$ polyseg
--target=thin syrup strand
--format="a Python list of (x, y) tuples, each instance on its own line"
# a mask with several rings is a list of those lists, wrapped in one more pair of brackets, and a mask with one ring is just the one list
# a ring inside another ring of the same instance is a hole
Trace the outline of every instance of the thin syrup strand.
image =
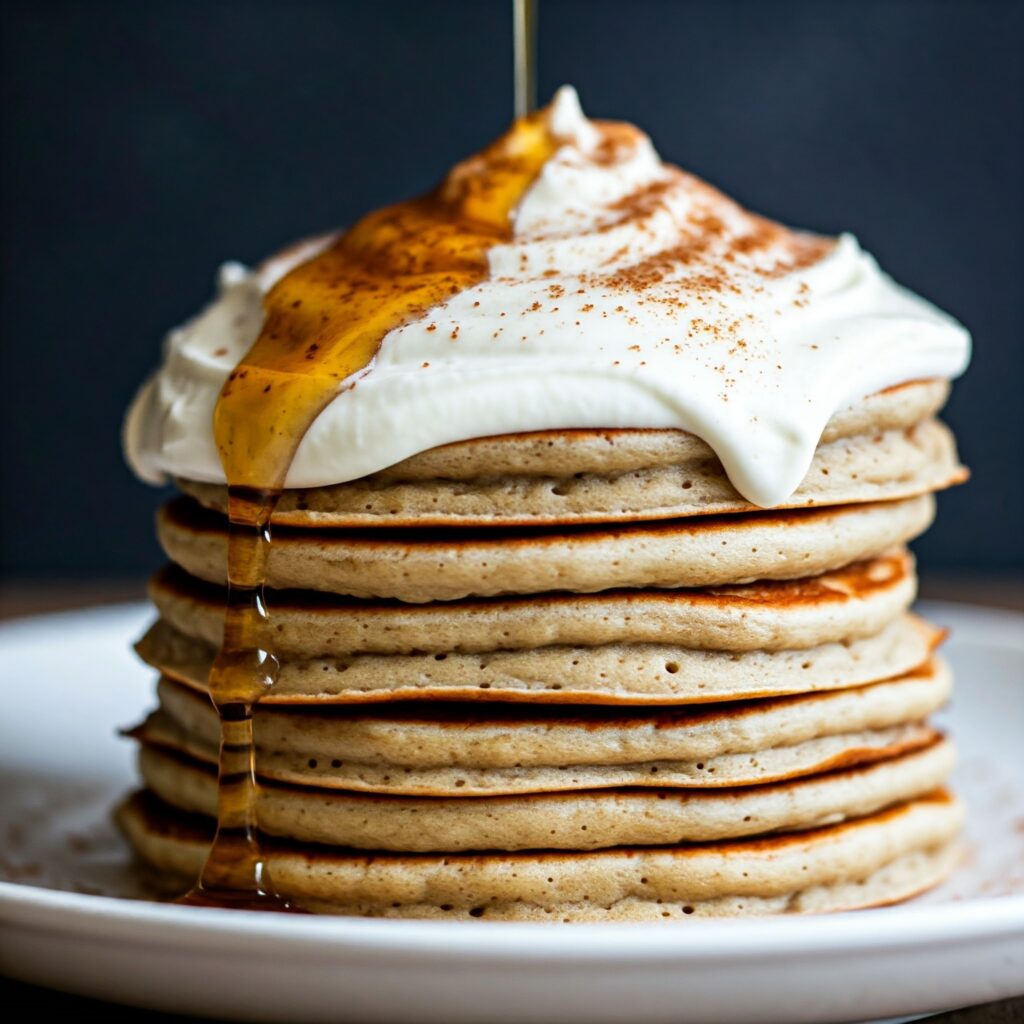
[(536, 19), (537, 7), (536, 0), (513, 0), (514, 70), (514, 110), (516, 118), (523, 118), (536, 108), (536, 52), (537, 30)]

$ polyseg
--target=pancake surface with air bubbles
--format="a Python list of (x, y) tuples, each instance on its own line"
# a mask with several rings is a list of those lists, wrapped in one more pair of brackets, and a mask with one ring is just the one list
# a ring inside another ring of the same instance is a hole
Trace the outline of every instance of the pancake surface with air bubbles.
[[(834, 508), (677, 520), (661, 523), (544, 532), (526, 531), (417, 531), (414, 538), (401, 531), (277, 531), (267, 559), (266, 584), (275, 589), (307, 589), (364, 598), (392, 598), (411, 603), (557, 591), (588, 593), (618, 588), (699, 587), (811, 576), (870, 557), (916, 537), (932, 523), (935, 500), (930, 494), (899, 501)], [(192, 502), (178, 500), (163, 508), (158, 517), (158, 536), (169, 558), (195, 577), (223, 585), (226, 579), (227, 521)]]
[[(955, 841), (964, 813), (948, 792), (939, 791), (845, 824), (748, 840), (677, 846), (627, 847), (587, 852), (535, 851), (523, 853), (368, 854), (337, 847), (290, 843), (263, 845), (267, 865), (279, 892), (316, 912), (379, 917), (545, 921), (653, 921), (692, 916), (740, 916), (849, 910), (903, 900), (943, 880), (961, 856)], [(140, 855), (171, 886), (196, 877), (211, 839), (210, 819), (175, 811), (151, 795), (137, 794), (118, 809), (118, 822)]]
[[(878, 811), (929, 792), (943, 783), (954, 761), (952, 744), (934, 734), (927, 744), (876, 762), (782, 782), (742, 788), (694, 789), (619, 788), (548, 793), (426, 799), (264, 782), (259, 794), (259, 821), (267, 834), (313, 843), (367, 849), (406, 852), (443, 852), (546, 849), (589, 850), (625, 845), (653, 845), (725, 839), (832, 824)], [(217, 812), (214, 766), (163, 746), (146, 743), (140, 748), (140, 771), (151, 791), (178, 810), (212, 816)]]
[[(255, 726), (259, 773), (270, 780), (359, 791), (426, 796), (470, 796), (623, 786), (736, 786), (776, 781), (885, 757), (932, 742), (936, 734), (923, 720), (948, 700), (952, 677), (943, 663), (938, 660), (904, 677), (855, 689), (693, 709), (652, 709), (624, 716), (620, 710), (543, 705), (521, 710), (514, 705), (473, 706), (439, 705), (386, 706), (379, 712), (358, 707), (319, 711), (257, 708)], [(136, 737), (216, 765), (220, 734), (217, 716), (205, 697), (164, 679), (159, 686), (160, 707), (136, 731)]]
[[(414, 605), (354, 601), (288, 592), (270, 593), (280, 671), (265, 704), (342, 703), (419, 699), (642, 704), (703, 702), (832, 689), (863, 684), (906, 672), (927, 660), (943, 633), (906, 612), (916, 590), (912, 559), (903, 550), (811, 579), (699, 590), (623, 591), (575, 597), (564, 595)], [(138, 644), (141, 657), (166, 675), (202, 690), (222, 632), (224, 591), (170, 570), (154, 578), (149, 592), (163, 617)]]

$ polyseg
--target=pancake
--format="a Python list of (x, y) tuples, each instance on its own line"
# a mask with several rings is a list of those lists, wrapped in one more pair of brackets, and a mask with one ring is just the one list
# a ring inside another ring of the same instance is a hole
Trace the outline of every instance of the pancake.
[[(947, 781), (955, 756), (950, 742), (937, 738), (922, 749), (871, 764), (796, 780), (739, 789), (616, 789), (475, 798), (425, 798), (369, 795), (264, 782), (259, 791), (258, 818), (262, 830), (271, 835), (306, 842), (365, 849), (405, 852), (459, 852), (475, 850), (569, 849), (587, 850), (626, 845), (657, 845), (726, 839), (779, 831), (811, 828), (859, 817), (931, 791)], [(213, 766), (158, 746), (143, 745), (140, 750), (140, 772), (147, 787), (165, 802), (183, 811), (215, 816), (217, 804), (216, 776)]]
[[(274, 619), (274, 653), (285, 658), (342, 657), (355, 654), (488, 653), (497, 650), (535, 650), (547, 646), (586, 647), (614, 644), (670, 643), (687, 649), (734, 652), (791, 650), (875, 636), (908, 609), (917, 592), (913, 558), (904, 548), (810, 578), (701, 589), (614, 591), (578, 596), (554, 593), (533, 596), (413, 605), (392, 601), (362, 601), (295, 591), (270, 592), (267, 598)], [(164, 620), (177, 630), (215, 647), (222, 641), (226, 592), (169, 567), (150, 582), (149, 595)]]
[[(660, 465), (678, 432), (663, 431), (662, 445), (652, 453), (655, 464), (620, 471), (612, 437), (600, 440), (613, 466), (586, 471), (578, 469), (567, 476), (542, 476), (534, 472), (501, 474), (480, 464), (481, 476), (413, 480), (364, 478), (346, 484), (285, 492), (273, 517), (277, 524), (305, 527), (553, 525), (645, 521), (688, 516), (756, 511), (734, 488), (718, 460), (704, 451), (669, 465)], [(843, 438), (820, 446), (801, 486), (779, 508), (847, 504), (904, 498), (947, 487), (965, 480), (951, 432), (938, 421), (930, 420), (907, 428)], [(178, 487), (207, 507), (224, 513), (227, 507), (227, 487), (181, 479)], [(539, 444), (572, 449), (573, 439), (562, 434)], [(598, 451), (580, 463), (599, 463)], [(527, 460), (527, 466), (535, 470), (544, 459)], [(491, 439), (490, 448), (500, 448), (506, 439)], [(582, 445), (594, 449), (595, 439), (588, 435)], [(498, 465), (512, 462), (508, 455), (498, 456)]]
[[(936, 734), (922, 720), (947, 702), (953, 684), (948, 669), (938, 660), (898, 679), (852, 690), (714, 706), (701, 711), (664, 709), (626, 717), (617, 711), (545, 705), (524, 712), (513, 706), (387, 705), (386, 714), (359, 709), (289, 710), (256, 706), (255, 717), (257, 764), (261, 776), (275, 781), (369, 792), (429, 796), (471, 796), (627, 786), (737, 786), (780, 780), (877, 759), (929, 743)], [(164, 679), (157, 688), (161, 706), (134, 733), (144, 741), (179, 750), (216, 765), (220, 739), (219, 720), (208, 698)]]
[[(902, 615), (874, 636), (839, 641), (797, 650), (732, 652), (696, 650), (665, 644), (610, 644), (593, 647), (552, 646), (535, 649), (459, 654), (362, 655), (290, 659), (280, 656), (275, 685), (261, 704), (360, 704), (381, 702), (446, 700), (601, 705), (690, 704), (832, 690), (862, 685), (905, 673), (926, 660), (944, 636), (942, 631), (912, 615)], [(141, 658), (167, 676), (204, 693), (217, 648), (178, 631), (165, 620), (156, 622), (135, 647)]]
[[(683, 430), (646, 429), (556, 430), (514, 434), (465, 441), (430, 449), (404, 460), (368, 478), (383, 482), (443, 479), (468, 481), (506, 475), (516, 475), (569, 478), (579, 472), (614, 474), (652, 468), (667, 468), (690, 460), (716, 458), (710, 446), (695, 435)], [(907, 429), (935, 416), (945, 404), (951, 387), (946, 380), (911, 381), (876, 393), (834, 414), (821, 436), (822, 445), (857, 436)]]
[[(819, 829), (764, 838), (689, 845), (620, 848), (588, 852), (400, 854), (362, 853), (326, 846), (269, 841), (263, 845), (264, 860), (276, 891), (315, 912), (382, 917), (540, 921), (607, 921), (680, 919), (689, 916), (731, 916), (847, 910), (902, 900), (939, 882), (960, 857), (955, 842), (963, 812), (952, 796), (940, 790), (873, 815)], [(174, 811), (151, 794), (137, 794), (119, 807), (117, 821), (143, 861), (159, 872), (165, 885), (178, 878), (183, 888), (197, 877), (213, 834), (210, 819)]]
[(132, 730), (144, 787), (116, 811), (121, 830), (164, 887), (188, 891), (185, 904), (401, 918), (524, 921), (640, 921), (844, 910), (902, 900), (940, 880), (956, 863), (963, 810), (946, 790), (955, 748), (928, 720), (950, 698), (951, 674), (936, 653), (945, 633), (911, 613), (917, 577), (906, 546), (932, 524), (936, 492), (968, 478), (940, 411), (970, 352), (964, 327), (888, 279), (853, 240), (795, 232), (749, 212), (681, 169), (661, 166), (645, 135), (629, 125), (588, 122), (569, 86), (422, 197), (366, 215), (352, 232), (308, 240), (254, 270), (226, 265), (211, 304), (168, 336), (164, 364), (141, 389), (125, 420), (124, 449), (137, 476), (181, 492), (157, 514), (157, 537), (171, 564), (150, 588), (159, 614), (136, 649), (159, 673), (156, 708)]
[[(429, 450), (363, 479), (336, 486), (287, 490), (275, 509), (274, 522), (297, 526), (413, 525), (604, 521), (754, 510), (731, 486), (713, 450), (701, 439), (682, 430), (618, 429), (614, 430), (558, 430), (474, 439)], [(890, 499), (957, 482), (961, 478), (950, 433), (931, 420), (948, 398), (948, 382), (933, 380), (909, 383), (873, 395), (836, 414), (826, 427), (808, 476), (787, 507)], [(208, 507), (226, 509), (226, 488), (182, 479), (178, 486)]]
[[(811, 576), (877, 555), (922, 533), (934, 517), (934, 497), (924, 495), (900, 501), (832, 508), (703, 518), (608, 528), (590, 527), (547, 532), (525, 530), (457, 531), (417, 531), (415, 538), (401, 531), (308, 531), (278, 529), (268, 553), (265, 581), (270, 588), (318, 590), (363, 598), (392, 598), (413, 603), (456, 600), (467, 597), (564, 591), (588, 593), (618, 588), (715, 586), (763, 579), (782, 580)], [(164, 507), (158, 515), (158, 536), (169, 558), (192, 575), (220, 585), (226, 581), (226, 519), (181, 498)]]

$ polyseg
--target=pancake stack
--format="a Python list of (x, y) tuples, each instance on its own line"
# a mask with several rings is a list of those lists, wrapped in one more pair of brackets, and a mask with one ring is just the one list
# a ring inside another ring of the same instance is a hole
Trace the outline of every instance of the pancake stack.
[[(951, 676), (937, 652), (943, 632), (910, 612), (917, 584), (907, 545), (931, 524), (934, 491), (964, 479), (950, 433), (936, 418), (949, 386), (932, 379), (879, 392), (832, 417), (804, 482), (783, 509), (760, 510), (739, 496), (710, 447), (682, 430), (578, 430), (506, 435), (433, 448), (369, 477), (336, 486), (287, 491), (277, 506), (267, 572), (272, 648), (281, 665), (276, 683), (256, 708), (258, 818), (275, 890), (312, 911), (387, 917), (567, 921), (647, 920), (842, 910), (902, 900), (935, 884), (955, 865), (961, 808), (943, 787), (954, 761), (951, 744), (927, 719), (950, 698)], [(198, 876), (217, 810), (218, 721), (205, 688), (222, 637), (226, 596), (226, 488), (179, 479), (181, 495), (159, 513), (158, 534), (171, 563), (150, 586), (159, 617), (137, 648), (159, 673), (158, 708), (135, 730), (145, 788), (121, 806), (118, 820), (134, 846), (170, 888), (184, 889)]]

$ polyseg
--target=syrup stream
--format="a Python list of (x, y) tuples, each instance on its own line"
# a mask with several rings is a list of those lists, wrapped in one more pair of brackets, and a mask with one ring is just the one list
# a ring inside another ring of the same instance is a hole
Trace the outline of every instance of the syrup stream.
[(222, 644), (209, 676), (209, 692), (220, 719), (221, 736), (219, 762), (217, 830), (197, 885), (179, 901), (189, 905), (287, 911), (297, 910), (273, 892), (261, 853), (257, 817), (258, 782), (256, 774), (253, 709), (276, 679), (278, 664), (265, 639), (269, 620), (264, 584), (271, 537), (270, 519), (280, 492), (255, 492), (233, 487), (229, 493), (228, 595)]
[(524, 117), (536, 108), (537, 91), (536, 86), (537, 0), (513, 0), (514, 70), (514, 110), (516, 119)]

